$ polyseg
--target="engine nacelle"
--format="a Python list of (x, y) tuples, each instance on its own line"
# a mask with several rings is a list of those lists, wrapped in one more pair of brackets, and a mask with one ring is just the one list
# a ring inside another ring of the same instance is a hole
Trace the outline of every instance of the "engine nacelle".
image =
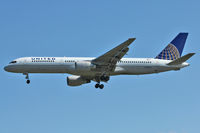
[(77, 76), (73, 75), (72, 76), (68, 76), (67, 79), (67, 84), (70, 86), (79, 86), (83, 84), (89, 83), (92, 81), (82, 78), (81, 76)]
[(79, 62), (75, 62), (75, 69), (81, 71), (89, 71), (96, 68), (96, 65), (95, 65), (88, 61), (77, 61)]

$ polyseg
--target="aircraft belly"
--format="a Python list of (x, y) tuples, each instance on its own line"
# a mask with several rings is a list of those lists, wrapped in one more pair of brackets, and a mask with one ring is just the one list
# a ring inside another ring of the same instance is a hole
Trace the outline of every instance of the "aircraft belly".
[(70, 68), (65, 65), (16, 65), (14, 70), (13, 71), (13, 72), (20, 73), (66, 73), (71, 70), (68, 69)]
[(121, 67), (116, 67), (115, 71), (112, 73), (110, 74), (113, 75), (119, 75), (123, 74), (128, 75), (133, 75), (148, 74), (157, 73), (171, 70), (171, 69), (167, 67), (155, 66), (125, 66)]
[(145, 66), (147, 67), (141, 66), (136, 66), (134, 67), (126, 67), (127, 73), (129, 74), (133, 74), (137, 75), (140, 74), (144, 74), (153, 73), (155, 69), (154, 67), (149, 67)]
[(66, 73), (74, 75), (92, 76), (93, 76), (97, 73), (93, 71), (79, 71), (74, 68), (74, 65), (65, 65), (59, 64), (61, 65), (57, 64), (53, 65), (45, 64), (46, 65), (41, 64), (35, 65), (36, 64), (32, 65), (24, 64), (26, 65), (20, 65), (10, 66), (13, 68), (11, 72), (18, 73)]

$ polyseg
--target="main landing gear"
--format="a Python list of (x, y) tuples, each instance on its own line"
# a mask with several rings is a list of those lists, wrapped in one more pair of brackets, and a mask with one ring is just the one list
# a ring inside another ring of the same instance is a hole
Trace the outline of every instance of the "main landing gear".
[(99, 83), (102, 82), (100, 81), (107, 82), (110, 78), (110, 77), (104, 74), (105, 75), (99, 76), (98, 75), (95, 79), (95, 80), (97, 83), (95, 86), (95, 88), (98, 88), (103, 89), (104, 87), (104, 85)]
[(95, 86), (95, 88), (98, 88), (103, 89), (104, 87), (104, 85), (102, 84), (97, 83)]
[(30, 84), (30, 81), (28, 73), (24, 73), (24, 75), (26, 75), (25, 79), (27, 79), (26, 83), (29, 84)]

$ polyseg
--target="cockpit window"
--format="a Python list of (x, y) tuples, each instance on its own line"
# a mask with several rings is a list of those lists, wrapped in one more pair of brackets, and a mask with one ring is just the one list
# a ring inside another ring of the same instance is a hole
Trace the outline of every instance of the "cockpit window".
[(17, 63), (17, 61), (11, 61), (10, 64), (15, 63)]

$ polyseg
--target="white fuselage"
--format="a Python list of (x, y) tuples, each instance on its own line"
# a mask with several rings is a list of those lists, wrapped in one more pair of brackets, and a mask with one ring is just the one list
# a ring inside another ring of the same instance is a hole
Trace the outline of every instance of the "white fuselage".
[[(19, 58), (15, 60), (17, 62), (11, 63), (4, 68), (7, 71), (17, 73), (66, 73), (74, 75), (91, 76), (98, 74), (102, 70), (95, 69), (95, 66), (83, 66), (79, 66), (79, 69), (77, 69), (76, 64), (78, 62), (85, 61), (91, 63), (91, 61), (95, 58), (85, 57), (22, 57), (24, 58)], [(172, 70), (178, 70), (181, 68), (188, 66), (189, 64), (185, 62), (179, 65), (170, 66), (166, 64), (172, 61), (170, 60), (165, 60), (150, 58), (122, 58), (121, 60), (117, 62), (116, 66), (114, 71), (109, 73), (110, 76), (115, 75), (123, 75), (121, 74), (130, 75), (137, 75), (146, 74), (157, 73)]]

